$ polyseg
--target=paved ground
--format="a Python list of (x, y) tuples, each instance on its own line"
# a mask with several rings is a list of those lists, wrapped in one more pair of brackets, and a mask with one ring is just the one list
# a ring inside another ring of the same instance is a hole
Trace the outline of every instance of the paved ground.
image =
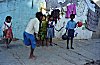
[(74, 50), (70, 49), (68, 49), (70, 50), (66, 49), (66, 41), (59, 40), (55, 40), (55, 43), (57, 43), (57, 46), (54, 46), (50, 47), (52, 46), (47, 47), (43, 46), (45, 47), (37, 47), (35, 50), (35, 54), (37, 57), (37, 59), (35, 60), (28, 59), (30, 49), (29, 51), (29, 47), (26, 47), (21, 40), (15, 41), (11, 43), (10, 48), (11, 49), (6, 49), (4, 46), (4, 44), (0, 44), (0, 65), (100, 65), (100, 62), (94, 63), (95, 61), (99, 61), (100, 59), (100, 39), (91, 39), (89, 40), (73, 40), (75, 41), (74, 43), (74, 47), (75, 49)]

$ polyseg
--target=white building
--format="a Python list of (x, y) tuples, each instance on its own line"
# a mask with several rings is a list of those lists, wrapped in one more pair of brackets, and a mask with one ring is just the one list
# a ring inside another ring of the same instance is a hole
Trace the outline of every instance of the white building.
[[(34, 18), (35, 16), (35, 14), (38, 10), (39, 12), (41, 7), (45, 9), (42, 9), (42, 10), (44, 14), (46, 13), (45, 8), (49, 8), (45, 6), (47, 5), (46, 4), (45, 0), (0, 0), (0, 36), (2, 35), (2, 31), (1, 29), (2, 25), (5, 20), (5, 18), (7, 15), (11, 15), (13, 19), (12, 18), (13, 29), (14, 37), (21, 39), (23, 39), (23, 33), (26, 26), (30, 18)], [(95, 11), (95, 5), (90, 2), (90, 0), (75, 0), (75, 1), (73, 0), (77, 5), (77, 12), (75, 20), (76, 22), (81, 21), (84, 23), (86, 19), (87, 21), (87, 15), (86, 17), (88, 9), (89, 8), (94, 11)], [(78, 39), (88, 39), (92, 37), (93, 36), (93, 32), (86, 29), (85, 28), (83, 25), (82, 27), (78, 28), (76, 28), (76, 32), (74, 33), (78, 33), (77, 37), (74, 38)], [(63, 26), (63, 22), (66, 22), (66, 24), (69, 19), (64, 17), (66, 16), (64, 14), (62, 18), (62, 15), (61, 18), (60, 22), (57, 22), (56, 29), (58, 29), (58, 30)], [(57, 38), (61, 38), (61, 35), (65, 32), (65, 28), (64, 28), (59, 32), (55, 31), (55, 33)], [(64, 3), (63, 6), (65, 7), (63, 7), (65, 10), (66, 12), (66, 7), (69, 2), (66, 3), (65, 0), (59, 0), (60, 3), (62, 1)], [(56, 7), (61, 9), (60, 6), (60, 4), (59, 5), (57, 0), (57, 2), (55, 1), (56, 2), (54, 3), (58, 6)], [(55, 2), (53, 2), (50, 4), (48, 4), (53, 6), (50, 6), (50, 7), (54, 6), (52, 4), (53, 3)], [(52, 0), (48, 0), (50, 1)], [(77, 3), (75, 2), (77, 1)]]

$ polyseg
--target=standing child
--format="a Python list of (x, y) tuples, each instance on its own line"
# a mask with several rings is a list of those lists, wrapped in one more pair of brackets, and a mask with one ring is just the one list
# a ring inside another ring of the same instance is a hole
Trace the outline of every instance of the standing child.
[(29, 58), (31, 59), (35, 59), (36, 58), (33, 52), (34, 52), (34, 50), (36, 46), (36, 41), (39, 40), (38, 34), (39, 30), (39, 24), (42, 19), (43, 14), (41, 12), (37, 12), (36, 14), (36, 18), (30, 20), (23, 34), (24, 38), (24, 44), (31, 47), (30, 55)]
[(42, 23), (41, 32), (41, 39), (42, 43), (41, 41), (43, 47), (44, 45), (44, 41), (46, 41), (46, 45), (48, 46), (47, 39), (47, 24), (48, 24), (46, 20), (46, 15), (43, 15)]
[(11, 16), (7, 16), (5, 20), (4, 24), (2, 28), (3, 28), (3, 37), (5, 38), (6, 42), (6, 48), (9, 48), (9, 44), (11, 43), (13, 36), (12, 29), (12, 25), (11, 21), (12, 17)]
[(52, 39), (54, 36), (54, 29), (55, 21), (54, 23), (53, 18), (50, 14), (49, 17), (48, 22), (47, 35), (48, 40), (49, 38), (50, 46), (52, 46), (53, 42), (52, 44)]
[(69, 21), (68, 22), (66, 26), (66, 31), (68, 34), (67, 45), (67, 49), (69, 49), (69, 39), (71, 39), (71, 49), (74, 49), (72, 45), (73, 44), (74, 32), (74, 28), (76, 28), (77, 23), (73, 20), (75, 17), (75, 15), (73, 14), (70, 15), (71, 20)]

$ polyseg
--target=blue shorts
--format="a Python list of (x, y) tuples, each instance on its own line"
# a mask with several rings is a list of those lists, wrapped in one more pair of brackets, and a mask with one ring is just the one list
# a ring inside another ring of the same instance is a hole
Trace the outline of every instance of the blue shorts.
[(36, 41), (35, 36), (26, 32), (23, 33), (24, 41), (23, 40), (24, 44), (28, 46), (31, 45), (33, 49), (36, 47)]
[(48, 28), (47, 31), (47, 38), (54, 38), (54, 28)]
[(69, 29), (68, 32), (68, 37), (70, 37), (74, 38), (74, 29)]

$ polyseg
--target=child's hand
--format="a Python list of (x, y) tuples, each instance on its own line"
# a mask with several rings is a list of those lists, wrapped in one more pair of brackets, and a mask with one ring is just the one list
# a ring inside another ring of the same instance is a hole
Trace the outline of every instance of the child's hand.
[(4, 37), (5, 39), (5, 36)]
[(40, 40), (40, 38), (38, 37), (35, 38), (38, 40)]

